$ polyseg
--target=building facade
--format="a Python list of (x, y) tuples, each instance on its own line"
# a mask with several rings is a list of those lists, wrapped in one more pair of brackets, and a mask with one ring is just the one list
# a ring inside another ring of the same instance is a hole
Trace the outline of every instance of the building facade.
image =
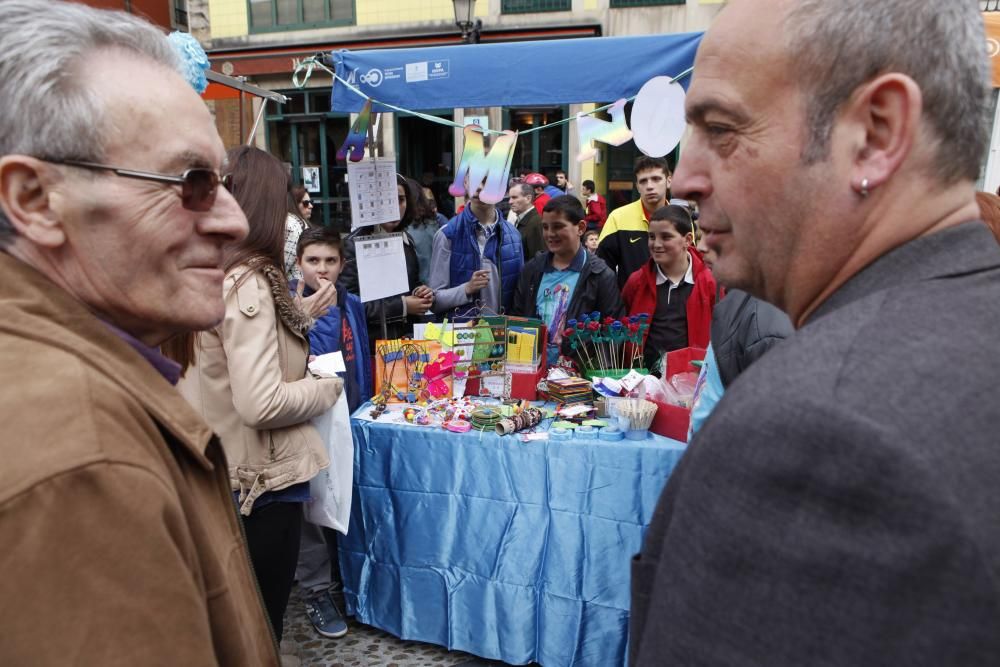
[(157, 25), (167, 30), (188, 30), (186, 4), (187, 0), (70, 0), (96, 8), (123, 11), (140, 16)]
[[(310, 180), (318, 173), (318, 189), (310, 197), (319, 203), (313, 217), (336, 226), (344, 225), (349, 207), (344, 182), (346, 167), (333, 157), (346, 136), (352, 119), (349, 115), (329, 112), (332, 77), (316, 70), (302, 91), (292, 86), (292, 74), (300, 60), (320, 52), (458, 44), (463, 43), (451, 0), (187, 0), (190, 30), (206, 47), (214, 70), (289, 96), (286, 105), (268, 103), (254, 140), (288, 163), (295, 180)], [(715, 0), (477, 0), (474, 14), (481, 22), (480, 43), (688, 32), (705, 30), (724, 3)], [(562, 168), (579, 190), (580, 181), (591, 178), (612, 203), (632, 199), (632, 162), (637, 153), (633, 144), (602, 148), (600, 160), (576, 163), (569, 148), (578, 142), (575, 122), (520, 137), (511, 171), (538, 171), (552, 178)], [(447, 189), (461, 152), (461, 131), (403, 114), (382, 114), (379, 143), (382, 154), (396, 157), (400, 171), (431, 186), (440, 195)], [(461, 123), (472, 115), (486, 121), (491, 129), (522, 130), (561, 120), (595, 106), (575, 104), (526, 108), (501, 107), (434, 110), (428, 113)], [(223, 139), (231, 145), (246, 141), (261, 105), (261, 100), (216, 87), (208, 93)], [(531, 72), (520, 73), (530, 86)], [(594, 99), (595, 105), (615, 101)]]

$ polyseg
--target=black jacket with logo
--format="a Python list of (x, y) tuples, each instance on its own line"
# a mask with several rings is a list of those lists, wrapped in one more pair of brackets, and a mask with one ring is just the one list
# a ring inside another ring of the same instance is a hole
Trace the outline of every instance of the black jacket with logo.
[(614, 210), (609, 216), (600, 234), (597, 255), (606, 262), (609, 267), (616, 272), (619, 288), (623, 288), (629, 276), (644, 265), (650, 257), (648, 245), (648, 222), (640, 199), (632, 203)]

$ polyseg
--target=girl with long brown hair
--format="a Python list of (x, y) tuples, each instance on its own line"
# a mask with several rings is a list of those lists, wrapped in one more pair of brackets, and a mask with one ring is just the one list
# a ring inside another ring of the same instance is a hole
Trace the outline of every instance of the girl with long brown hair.
[(228, 153), (230, 171), (223, 180), (248, 218), (249, 234), (243, 241), (226, 248), (224, 294), (227, 314), (218, 327), (195, 335), (192, 360), (178, 388), (217, 433), (226, 452), (233, 492), (245, 525), (248, 546), (268, 614), (279, 640), (282, 634), (282, 620), (292, 585), (298, 555), (303, 501), (309, 498), (308, 481), (328, 463), (326, 449), (310, 420), (333, 406), (343, 387), (341, 379), (316, 379), (307, 374), (308, 332), (313, 320), (289, 292), (283, 261), (287, 193), (285, 168), (274, 156), (255, 148), (239, 147)]

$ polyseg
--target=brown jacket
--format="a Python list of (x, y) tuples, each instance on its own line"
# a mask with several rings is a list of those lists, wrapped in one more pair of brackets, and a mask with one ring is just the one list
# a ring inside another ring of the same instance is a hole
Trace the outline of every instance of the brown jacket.
[(0, 364), (4, 378), (0, 399), (0, 545), (0, 664), (7, 665), (177, 665), (278, 665), (278, 656), (252, 572), (230, 491), (224, 454), (217, 438), (170, 384), (140, 355), (71, 296), (30, 267), (0, 251)]
[(305, 335), (310, 321), (295, 307), (287, 293), (275, 296), (271, 281), (259, 270), (240, 282), (247, 269), (239, 266), (227, 275), (224, 286), (226, 315), (222, 325), (197, 335), (195, 361), (177, 387), (221, 438), (229, 464), (232, 489), (240, 491), (241, 511), (249, 516), (254, 500), (266, 491), (280, 490), (298, 482), (308, 481), (329, 464), (326, 447), (309, 420), (330, 408), (340, 395), (343, 384), (340, 378), (318, 380), (306, 374), (308, 343)]

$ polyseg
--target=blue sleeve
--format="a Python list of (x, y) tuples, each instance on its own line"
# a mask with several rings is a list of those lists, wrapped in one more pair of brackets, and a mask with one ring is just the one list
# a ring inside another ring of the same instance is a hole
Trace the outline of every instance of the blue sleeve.
[[(363, 325), (358, 327), (355, 335), (358, 345), (358, 358), (357, 362), (361, 368), (361, 398), (364, 402), (368, 400), (373, 396), (372, 373), (372, 357), (369, 342), (367, 328)], [(358, 313), (357, 318), (363, 319), (363, 308), (359, 299), (356, 301), (351, 298), (352, 304), (348, 307), (353, 309)]]
[(697, 381), (692, 406), (688, 439), (689, 443), (712, 412), (724, 393), (724, 388), (711, 343), (709, 343), (703, 365)]

